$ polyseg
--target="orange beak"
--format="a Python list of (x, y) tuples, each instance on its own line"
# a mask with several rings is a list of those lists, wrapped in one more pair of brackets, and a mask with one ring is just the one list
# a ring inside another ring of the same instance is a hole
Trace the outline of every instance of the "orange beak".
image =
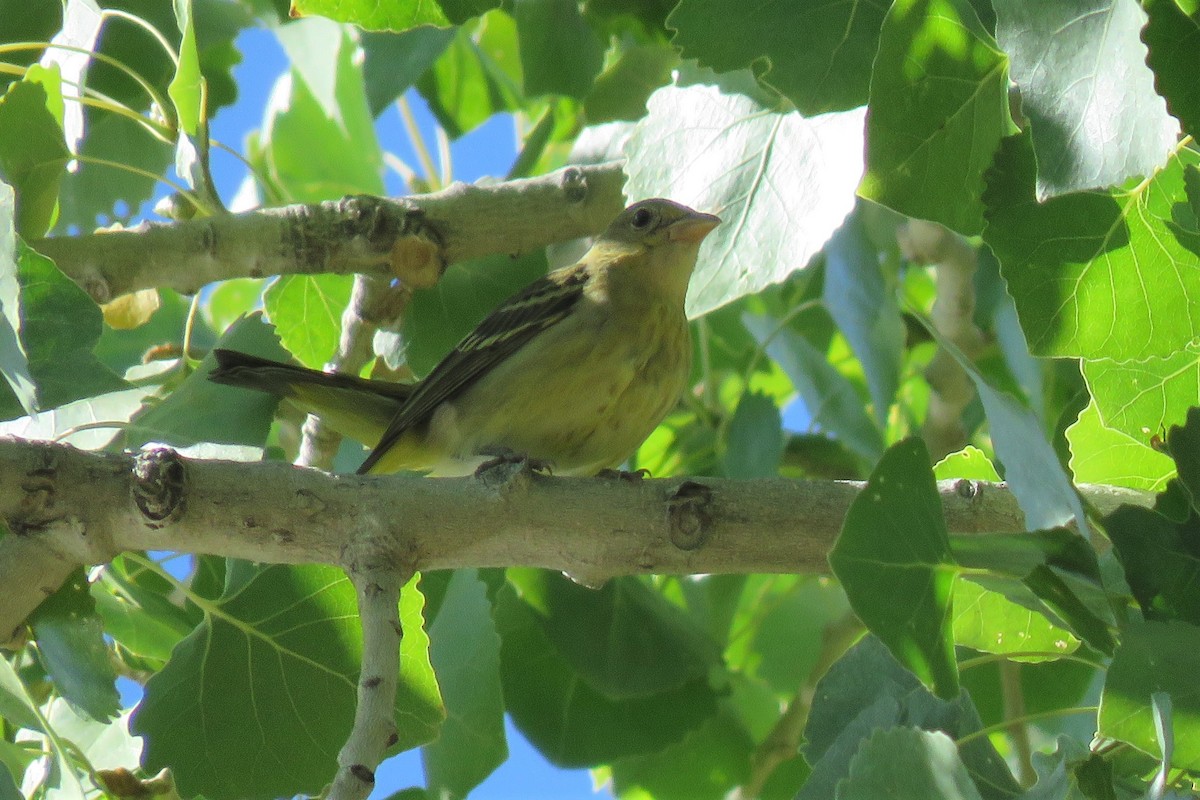
[(699, 212), (693, 213), (671, 224), (667, 231), (667, 238), (673, 242), (696, 243), (704, 239), (715, 227), (721, 223), (721, 219), (715, 215)]

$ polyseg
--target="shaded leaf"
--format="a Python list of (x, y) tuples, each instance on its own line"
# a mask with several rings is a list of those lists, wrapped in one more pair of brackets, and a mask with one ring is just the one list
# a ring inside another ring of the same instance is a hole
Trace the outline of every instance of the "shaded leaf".
[[(132, 449), (152, 441), (181, 448), (204, 442), (259, 446), (265, 442), (279, 399), (265, 393), (218, 384), (208, 380), (208, 375), (215, 366), (215, 359), (210, 353), (166, 399), (134, 418), (126, 432), (125, 446)], [(288, 355), (279, 345), (272, 328), (262, 322), (260, 316), (254, 315), (234, 324), (218, 342), (218, 346), (280, 361), (288, 361)]]
[(766, 351), (780, 366), (789, 377), (804, 401), (814, 425), (833, 434), (855, 453), (870, 462), (875, 461), (884, 450), (882, 433), (868, 414), (858, 393), (850, 382), (828, 362), (827, 358), (803, 337), (787, 326), (779, 330), (771, 318), (743, 315), (743, 324), (759, 341), (766, 343)]
[(602, 67), (604, 54), (602, 43), (580, 13), (580, 7), (576, 0), (514, 0), (512, 13), (515, 19), (526, 95), (532, 97), (547, 94), (565, 95), (581, 99), (587, 95)]
[(460, 569), (453, 572), (430, 629), (430, 660), (437, 675), (446, 709), (446, 717), (437, 739), (421, 750), (428, 788), (440, 796), (445, 792), (454, 797), (464, 797), (509, 756), (504, 728), (504, 703), (500, 678), (500, 640), (491, 617), (491, 607), (483, 582), (479, 580), (476, 570)]
[(678, 689), (695, 680), (707, 678), (720, 664), (720, 655), (709, 637), (682, 611), (635, 577), (614, 578), (597, 591), (577, 584), (560, 575), (543, 570), (509, 568), (508, 579), (563, 659), (591, 688), (607, 699), (647, 697)]
[(601, 763), (627, 756), (656, 752), (685, 736), (715, 712), (717, 699), (706, 678), (693, 679), (675, 690), (640, 698), (610, 700), (594, 690), (559, 654), (529, 606), (519, 601), (511, 588), (506, 587), (497, 594), (496, 622), (503, 641), (501, 652), (502, 675), (507, 711), (523, 734), (551, 761), (560, 766), (581, 766)]
[[(349, 732), (354, 713), (362, 646), (354, 589), (340, 568), (314, 565), (260, 567), (237, 561), (228, 572), (224, 594), (205, 609), (204, 623), (179, 644), (166, 666), (147, 681), (144, 698), (131, 721), (131, 730), (146, 737), (145, 767), (153, 771), (170, 764), (180, 794), (264, 798), (318, 792), (336, 773), (336, 755)], [(443, 714), (426, 653), (428, 641), (421, 629), (421, 595), (410, 585), (400, 601), (405, 634), (401, 647), (401, 676), (395, 711), (405, 722), (398, 727), (400, 747), (411, 747), (434, 738)], [(206, 738), (198, 748), (195, 730), (222, 730), (222, 736)], [(287, 729), (295, 734), (281, 739), (270, 732)]]
[(1162, 621), (1181, 620), (1200, 627), (1200, 519), (1194, 514), (1184, 523), (1178, 524), (1151, 510), (1132, 506), (1122, 506), (1105, 518), (1105, 528), (1115, 547), (1131, 590), (1147, 619)]
[(908, 216), (936, 221), (964, 235), (978, 234), (983, 228), (984, 171), (988, 168), (1003, 136), (1013, 131), (1008, 109), (1007, 59), (993, 45), (968, 6), (949, 0), (900, 0), (893, 4), (884, 22), (878, 57), (875, 62), (867, 124), (867, 171), (859, 191), (862, 196), (888, 206)]
[(393, 101), (414, 85), (436, 60), (455, 37), (456, 29), (421, 26), (399, 33), (365, 32), (360, 39), (364, 53), (363, 78), (370, 113), (376, 117)]
[(908, 439), (886, 450), (867, 483), (849, 508), (843, 528), (828, 557), (832, 570), (844, 586), (852, 607), (869, 629), (888, 645), (895, 657), (944, 699), (958, 695), (958, 678), (950, 620), (955, 567), (951, 555), (940, 500), (925, 447), (919, 439)]
[(876, 0), (803, 0), (774, 0), (754, 6), (752, 10), (736, 0), (682, 0), (666, 21), (676, 32), (673, 42), (686, 58), (695, 58), (704, 65), (724, 73), (751, 66), (763, 58), (768, 66), (764, 79), (790, 99), (806, 115), (851, 109), (865, 103), (887, 3)]
[(88, 589), (88, 582), (82, 570), (76, 570), (60, 588), (40, 604), (29, 619), (41, 658), (54, 683), (56, 691), (66, 700), (96, 721), (106, 723), (120, 712), (120, 704), (115, 682), (116, 677), (104, 637), (104, 628)]
[(980, 795), (959, 756), (955, 742), (943, 733), (917, 730), (909, 728), (895, 728), (876, 732), (863, 743), (850, 765), (850, 774), (838, 787), (839, 797), (858, 797), (887, 796), (896, 800), (982, 800)]
[(870, 393), (874, 418), (883, 425), (899, 384), (905, 337), (904, 326), (896, 296), (895, 276), (886, 274), (876, 249), (869, 237), (863, 212), (860, 208), (852, 214), (825, 247), (825, 265), (822, 297), (826, 307), (861, 363)]
[[(804, 734), (806, 743), (803, 752), (815, 770), (798, 797), (802, 800), (824, 800), (833, 796), (837, 782), (848, 774), (850, 762), (863, 740), (880, 728), (911, 726), (931, 731), (941, 731), (956, 740), (983, 727), (971, 698), (964, 692), (948, 703), (931, 695), (912, 673), (903, 668), (879, 639), (868, 635), (836, 662), (817, 685)], [(1018, 796), (1021, 791), (1001, 756), (986, 738), (977, 738), (960, 748), (960, 756), (985, 800), (999, 800)]]
[(1193, 8), (1190, 15), (1185, 13), (1174, 0), (1143, 0), (1142, 6), (1148, 15), (1148, 21), (1142, 32), (1142, 38), (1148, 49), (1147, 63), (1153, 70), (1158, 93), (1164, 97), (1170, 113), (1181, 122), (1185, 133), (1193, 136), (1200, 132), (1200, 90), (1193, 78), (1200, 70), (1200, 10)]
[(17, 258), (17, 242), (15, 230), (15, 195), (12, 187), (0, 180), (0, 372), (20, 409), (32, 414), (37, 406), (37, 396), (35, 383), (29, 367), (28, 358), (20, 337), (21, 321), (19, 269)]
[[(1020, 89), (1022, 111), (1031, 124), (1033, 148), (1037, 155), (1036, 195), (1039, 201), (1076, 191), (1108, 187), (1124, 183), (1128, 178), (1149, 176), (1165, 163), (1178, 137), (1178, 123), (1167, 114), (1166, 104), (1154, 91), (1153, 76), (1146, 63), (1147, 51), (1139, 36), (1147, 17), (1135, 0), (1042, 0), (1033, 4), (1019, 0), (994, 0), (997, 16), (997, 39), (1011, 60), (1011, 76)], [(1102, 102), (1105, 97), (1120, 97), (1120, 104)]]
[(1185, 769), (1195, 769), (1200, 763), (1200, 727), (1196, 723), (1200, 715), (1200, 691), (1194, 678), (1200, 670), (1200, 628), (1181, 622), (1148, 622), (1130, 624), (1123, 629), (1121, 643), (1109, 668), (1101, 696), (1099, 716), (1099, 734), (1121, 740), (1154, 757), (1161, 755), (1153, 717), (1152, 694), (1165, 691), (1170, 697), (1175, 727), (1173, 766)]
[(776, 477), (784, 447), (780, 409), (773, 400), (765, 395), (754, 392), (746, 392), (742, 396), (725, 431), (726, 445), (723, 461), (725, 476), (739, 478)]
[[(1187, 207), (1184, 167), (1200, 165), (1200, 155), (1183, 147), (1153, 177), (1130, 191), (1115, 195), (1098, 192), (1077, 193), (1038, 204), (1034, 196), (1034, 155), (1027, 134), (1005, 139), (989, 177), (986, 197), (988, 224), (983, 237), (996, 253), (1034, 354), (1123, 360), (1171, 356), (1200, 334), (1200, 258), (1200, 229), (1190, 216), (1179, 213)], [(1111, 313), (1119, 297), (1120, 315)], [(1055, 238), (1044, 237), (1047, 230), (1057, 231)]]

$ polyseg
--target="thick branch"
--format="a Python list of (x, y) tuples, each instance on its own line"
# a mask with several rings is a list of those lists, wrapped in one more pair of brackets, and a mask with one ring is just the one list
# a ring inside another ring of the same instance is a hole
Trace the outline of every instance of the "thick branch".
[(521, 254), (552, 243), (600, 232), (623, 207), (621, 163), (613, 162), (603, 165), (570, 167), (548, 175), (487, 186), (456, 184), (434, 194), (397, 199), (358, 197), (172, 223), (143, 223), (129, 230), (36, 240), (32, 244), (102, 304), (122, 294), (146, 288), (172, 288), (190, 295), (211, 281), (282, 274), (363, 273), (399, 277), (410, 287), (432, 286), (448, 264), (494, 253)]
[[(75, 565), (102, 563), (127, 550), (165, 550), (220, 555), (274, 563), (343, 563), (348, 548), (388, 553), (392, 564), (404, 569), (434, 570), (464, 567), (525, 566), (562, 570), (591, 582), (612, 575), (644, 573), (816, 573), (827, 571), (826, 555), (861, 484), (835, 481), (663, 479), (639, 481), (546, 477), (520, 472), (503, 481), (492, 477), (447, 479), (337, 475), (275, 463), (241, 463), (187, 460), (166, 449), (133, 455), (89, 453), (61, 445), (0, 439), (0, 516), (13, 534), (0, 539), (0, 642), (4, 640)], [(960, 533), (1024, 530), (1023, 517), (1012, 494), (1002, 485), (957, 481), (939, 485), (949, 530)], [(1109, 487), (1090, 487), (1083, 493), (1104, 512), (1123, 502), (1150, 503), (1148, 494)]]

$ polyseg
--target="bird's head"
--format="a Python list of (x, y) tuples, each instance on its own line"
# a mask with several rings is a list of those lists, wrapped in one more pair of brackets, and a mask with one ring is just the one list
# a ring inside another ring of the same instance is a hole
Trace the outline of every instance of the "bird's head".
[(718, 216), (698, 211), (667, 199), (655, 198), (634, 203), (619, 214), (594, 244), (593, 252), (619, 269), (637, 270), (641, 274), (638, 280), (649, 288), (655, 286), (679, 295), (682, 302), (701, 242), (721, 221)]

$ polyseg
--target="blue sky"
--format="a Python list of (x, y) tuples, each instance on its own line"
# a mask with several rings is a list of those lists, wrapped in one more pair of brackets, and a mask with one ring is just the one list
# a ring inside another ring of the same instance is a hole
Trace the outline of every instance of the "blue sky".
[[(246, 134), (260, 126), (269, 92), (278, 77), (288, 68), (287, 59), (272, 32), (264, 29), (248, 29), (237, 40), (244, 59), (233, 71), (240, 91), (235, 105), (221, 109), (211, 122), (213, 137), (241, 152)], [(469, 796), (474, 800), (549, 797), (571, 800), (596, 797), (588, 770), (561, 770), (548, 763), (509, 723), (508, 728), (509, 760)], [(473, 181), (485, 175), (503, 176), (516, 153), (514, 126), (510, 117), (498, 116), (450, 145), (455, 180)], [(377, 784), (371, 800), (380, 800), (406, 787), (425, 784), (419, 751), (409, 751), (383, 764), (377, 773)], [(418, 164), (396, 108), (392, 107), (382, 114), (376, 126), (381, 145), (412, 166)], [(214, 148), (212, 167), (214, 180), (223, 199), (229, 203), (246, 174), (245, 166), (226, 153)], [(435, 123), (419, 95), (411, 91), (408, 99), (426, 142), (433, 148)], [(123, 699), (127, 705), (136, 701), (141, 691), (134, 683), (122, 681)], [(405, 188), (397, 175), (390, 170), (387, 176), (388, 193), (402, 194)]]

